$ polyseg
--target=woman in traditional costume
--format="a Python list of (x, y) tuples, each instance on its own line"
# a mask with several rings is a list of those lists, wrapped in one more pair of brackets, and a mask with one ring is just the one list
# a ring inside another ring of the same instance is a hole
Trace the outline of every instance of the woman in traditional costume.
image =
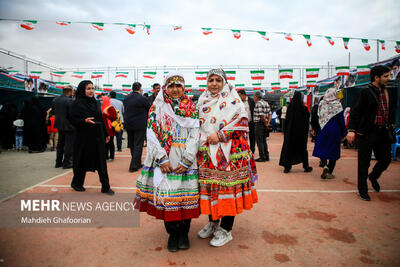
[(165, 227), (169, 235), (168, 244), (168, 250), (172, 252), (182, 249), (189, 249), (188, 235), (191, 219), (199, 217), (199, 197), (198, 174), (196, 155), (198, 150), (199, 130), (199, 120), (195, 105), (184, 92), (185, 84), (183, 75), (176, 73), (169, 73), (166, 78), (162, 92), (158, 94), (149, 111), (149, 116), (147, 128), (147, 138), (146, 157), (141, 174), (137, 182), (136, 199), (136, 208), (164, 221)]
[(209, 223), (197, 235), (202, 238), (207, 238), (214, 235), (209, 245), (216, 246), (221, 246), (232, 240), (231, 232), (236, 215), (241, 213), (245, 209), (250, 210), (258, 200), (254, 184), (257, 177), (254, 157), (250, 151), (246, 136), (249, 130), (248, 125), (248, 116), (244, 105), (235, 89), (228, 85), (225, 72), (221, 69), (213, 69), (208, 72), (207, 79), (207, 90), (199, 98), (198, 105), (200, 124), (200, 145), (197, 159), (199, 167), (200, 201), (200, 212), (209, 216)]

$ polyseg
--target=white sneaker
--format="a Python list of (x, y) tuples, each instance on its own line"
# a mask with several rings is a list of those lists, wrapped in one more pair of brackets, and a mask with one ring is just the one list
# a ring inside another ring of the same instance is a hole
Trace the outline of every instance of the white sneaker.
[(201, 238), (207, 238), (211, 236), (216, 230), (218, 226), (218, 223), (214, 222), (209, 222), (205, 227), (198, 232), (198, 236)]
[(219, 247), (224, 245), (233, 239), (233, 238), (230, 230), (228, 233), (228, 231), (220, 227), (218, 227), (216, 231), (214, 233), (214, 238), (210, 241), (210, 245), (212, 246)]

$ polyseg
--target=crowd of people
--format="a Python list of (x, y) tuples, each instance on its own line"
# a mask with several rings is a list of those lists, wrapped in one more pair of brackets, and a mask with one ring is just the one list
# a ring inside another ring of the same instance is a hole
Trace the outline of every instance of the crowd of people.
[[(117, 100), (114, 91), (108, 96), (103, 95), (96, 99), (92, 82), (88, 80), (79, 82), (75, 95), (72, 87), (65, 87), (62, 95), (54, 99), (51, 109), (47, 113), (36, 98), (26, 102), (20, 114), (14, 105), (4, 105), (0, 113), (2, 121), (15, 129), (2, 132), (3, 149), (12, 149), (14, 142), (17, 150), (22, 150), (22, 143), (26, 144), (31, 152), (43, 152), (50, 137), (52, 149), (56, 149), (55, 167), (73, 168), (72, 189), (85, 192), (84, 183), (86, 171), (97, 171), (102, 185), (101, 192), (110, 195), (115, 194), (110, 185), (106, 160), (114, 161), (115, 153), (114, 135), (116, 139), (117, 150), (121, 152), (123, 133), (125, 129), (132, 159), (127, 167), (130, 173), (141, 170), (136, 186), (135, 208), (163, 221), (168, 235), (168, 250), (172, 252), (190, 247), (188, 235), (191, 220), (203, 214), (208, 216), (209, 222), (197, 233), (200, 238), (211, 238), (210, 245), (219, 247), (233, 240), (232, 231), (235, 218), (245, 210), (250, 210), (258, 200), (255, 183), (258, 177), (256, 163), (270, 161), (267, 140), (270, 132), (277, 131), (278, 120), (284, 135), (279, 161), (284, 173), (289, 173), (294, 165), (301, 163), (305, 173), (314, 170), (309, 164), (307, 147), (310, 131), (310, 124), (315, 145), (312, 155), (320, 159), (321, 179), (333, 179), (335, 166), (340, 157), (342, 142), (346, 140), (346, 146), (357, 142), (358, 152), (358, 191), (361, 199), (369, 201), (367, 180), (369, 179), (375, 191), (380, 192), (378, 180), (382, 173), (390, 165), (390, 129), (393, 124), (397, 98), (385, 87), (390, 78), (390, 70), (385, 66), (377, 66), (371, 69), (371, 84), (362, 91), (351, 109), (344, 110), (335, 88), (328, 89), (323, 98), (309, 111), (303, 101), (303, 95), (300, 91), (295, 92), (290, 102), (279, 110), (272, 109), (261, 93), (257, 91), (252, 99), (244, 90), (237, 91), (228, 83), (225, 72), (221, 69), (211, 69), (207, 76), (207, 89), (195, 104), (185, 93), (185, 79), (181, 73), (171, 72), (166, 76), (163, 86), (154, 83), (153, 94), (149, 97), (144, 96), (140, 82), (133, 83), (131, 92), (123, 101)], [(372, 151), (378, 161), (368, 175)], [(142, 153), (146, 141), (146, 156), (142, 165)], [(257, 144), (259, 158), (254, 159)]]

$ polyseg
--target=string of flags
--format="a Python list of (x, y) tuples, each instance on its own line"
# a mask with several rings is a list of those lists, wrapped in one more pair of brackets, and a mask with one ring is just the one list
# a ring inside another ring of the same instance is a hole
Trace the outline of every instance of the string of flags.
[[(240, 39), (243, 32), (256, 33), (264, 40), (269, 41), (271, 34), (278, 35), (282, 35), (287, 40), (291, 42), (295, 41), (294, 36), (302, 36), (305, 40), (308, 47), (312, 47), (312, 39), (316, 37), (321, 37), (327, 40), (332, 47), (336, 44), (335, 39), (342, 40), (344, 49), (349, 49), (349, 44), (350, 40), (361, 40), (362, 47), (367, 51), (371, 51), (370, 41), (377, 41), (382, 50), (386, 50), (386, 46), (387, 42), (393, 42), (396, 53), (400, 53), (400, 40), (392, 40), (372, 39), (353, 37), (345, 37), (321, 35), (303, 34), (282, 32), (241, 29), (211, 28), (203, 27), (201, 29), (204, 35), (212, 35), (216, 30), (221, 31), (230, 31), (235, 39)], [(136, 27), (142, 27), (145, 32), (150, 36), (151, 25), (144, 23), (139, 24), (121, 23), (95, 22), (82, 22), (60, 21), (55, 21), (56, 24), (62, 27), (67, 27), (73, 23), (76, 24), (88, 24), (98, 31), (103, 31), (106, 25), (118, 25), (123, 26), (126, 31), (133, 36), (137, 32)], [(29, 20), (7, 19), (0, 19), (0, 21), (16, 21), (20, 23), (20, 27), (26, 30), (34, 30), (40, 20)], [(156, 25), (163, 27), (168, 27), (175, 31), (183, 30), (183, 25)]]

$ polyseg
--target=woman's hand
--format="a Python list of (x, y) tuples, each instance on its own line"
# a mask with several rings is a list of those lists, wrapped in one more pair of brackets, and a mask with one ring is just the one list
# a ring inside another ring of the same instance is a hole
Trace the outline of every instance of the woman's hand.
[(170, 161), (166, 162), (160, 165), (161, 171), (164, 173), (169, 173), (173, 171), (172, 167), (169, 162)]
[(215, 133), (211, 134), (211, 135), (207, 137), (207, 142), (210, 144), (218, 144), (219, 140), (218, 134), (216, 133)]
[(110, 136), (107, 136), (105, 139), (106, 145), (110, 140)]
[(94, 117), (89, 117), (85, 119), (85, 123), (94, 124), (96, 123), (93, 121)]
[(185, 173), (187, 170), (187, 168), (180, 164), (179, 163), (178, 167), (173, 170), (173, 172), (178, 173), (176, 174)]

